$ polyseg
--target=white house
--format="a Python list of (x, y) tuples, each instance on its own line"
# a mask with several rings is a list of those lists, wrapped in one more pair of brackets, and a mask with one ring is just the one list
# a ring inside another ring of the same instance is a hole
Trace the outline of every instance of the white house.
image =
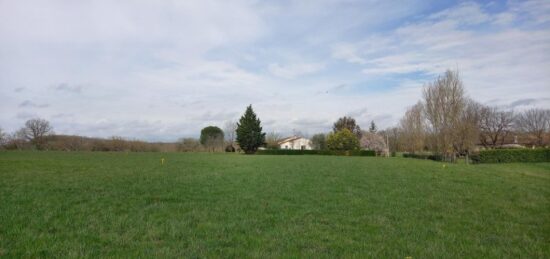
[(297, 136), (291, 136), (293, 137), (288, 137), (278, 142), (280, 149), (302, 150), (310, 150), (312, 149), (311, 145), (311, 141), (309, 139)]

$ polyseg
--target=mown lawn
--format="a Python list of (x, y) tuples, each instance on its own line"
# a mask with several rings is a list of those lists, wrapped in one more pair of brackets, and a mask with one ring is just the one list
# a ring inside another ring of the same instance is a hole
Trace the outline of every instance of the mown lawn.
[[(312, 156), (250, 156), (229, 154), (151, 153), (78, 153), (46, 152), (0, 152), (0, 257), (260, 257), (306, 257), (443, 258), (550, 258), (550, 164), (463, 165), (446, 165), (438, 162), (400, 158)], [(162, 157), (166, 160), (164, 165), (159, 164)]]

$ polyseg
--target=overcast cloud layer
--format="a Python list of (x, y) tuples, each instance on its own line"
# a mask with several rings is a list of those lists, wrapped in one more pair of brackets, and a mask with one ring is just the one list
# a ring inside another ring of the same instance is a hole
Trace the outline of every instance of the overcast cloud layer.
[(181, 137), (198, 136), (201, 128), (210, 125), (223, 126), (225, 121), (237, 119), (248, 104), (252, 104), (262, 121), (265, 130), (288, 134), (298, 131), (308, 134), (327, 131), (337, 118), (344, 115), (353, 115), (364, 128), (372, 119), (382, 128), (396, 124), (406, 109), (420, 99), (422, 86), (449, 68), (460, 70), (469, 95), (480, 102), (517, 110), (533, 107), (550, 108), (550, 1), (463, 2), (429, 1), (186, 1), (52, 1), (0, 0), (0, 127), (8, 131), (17, 130), (28, 118), (41, 117), (51, 121), (56, 133), (106, 137), (114, 135), (156, 141), (172, 141)]

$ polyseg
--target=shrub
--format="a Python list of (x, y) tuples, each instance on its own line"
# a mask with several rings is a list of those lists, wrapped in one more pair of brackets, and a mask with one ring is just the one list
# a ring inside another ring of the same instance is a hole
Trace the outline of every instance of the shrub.
[(355, 134), (346, 128), (343, 129), (334, 133), (330, 133), (327, 138), (327, 146), (329, 150), (359, 150), (359, 141)]
[(109, 143), (109, 147), (110, 151), (127, 151), (129, 146), (127, 141), (123, 138), (118, 136), (114, 136), (108, 141)]
[(91, 145), (87, 138), (79, 136), (59, 135), (50, 135), (45, 138), (45, 144), (46, 142), (45, 149), (47, 150), (70, 151), (84, 151), (91, 150)]
[(546, 148), (547, 149), (502, 149), (484, 150), (479, 152), (479, 154), (472, 156), (472, 161), (475, 163), (502, 163), (525, 162), (550, 162), (550, 149)]
[(129, 149), (130, 151), (135, 152), (159, 152), (160, 150), (160, 145), (156, 143), (150, 143), (142, 141), (136, 140), (130, 140), (132, 141), (128, 141)]
[(195, 139), (191, 138), (182, 138), (184, 139), (180, 139), (177, 144), (177, 151), (182, 152), (198, 152), (203, 151), (203, 149), (199, 141)]
[(439, 161), (443, 161), (443, 156), (438, 154), (434, 154), (420, 153), (421, 154), (413, 153), (404, 153), (403, 156), (405, 158), (412, 158), (430, 160)]
[(258, 150), (255, 154), (266, 155), (324, 155), (347, 156), (374, 156), (376, 155), (375, 151), (369, 150), (347, 150), (349, 151), (341, 150), (293, 150), (282, 149), (278, 150)]
[(233, 145), (227, 145), (225, 148), (225, 152), (235, 152), (235, 147), (234, 149)]

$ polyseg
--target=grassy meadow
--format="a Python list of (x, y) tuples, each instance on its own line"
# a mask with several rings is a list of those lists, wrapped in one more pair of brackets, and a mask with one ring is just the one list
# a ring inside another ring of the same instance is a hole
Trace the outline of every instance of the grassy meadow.
[(0, 257), (259, 257), (294, 257), (331, 258), (335, 257), (414, 258), (550, 258), (550, 163), (465, 165), (401, 158), (310, 156), (288, 156), (186, 153), (0, 152)]

